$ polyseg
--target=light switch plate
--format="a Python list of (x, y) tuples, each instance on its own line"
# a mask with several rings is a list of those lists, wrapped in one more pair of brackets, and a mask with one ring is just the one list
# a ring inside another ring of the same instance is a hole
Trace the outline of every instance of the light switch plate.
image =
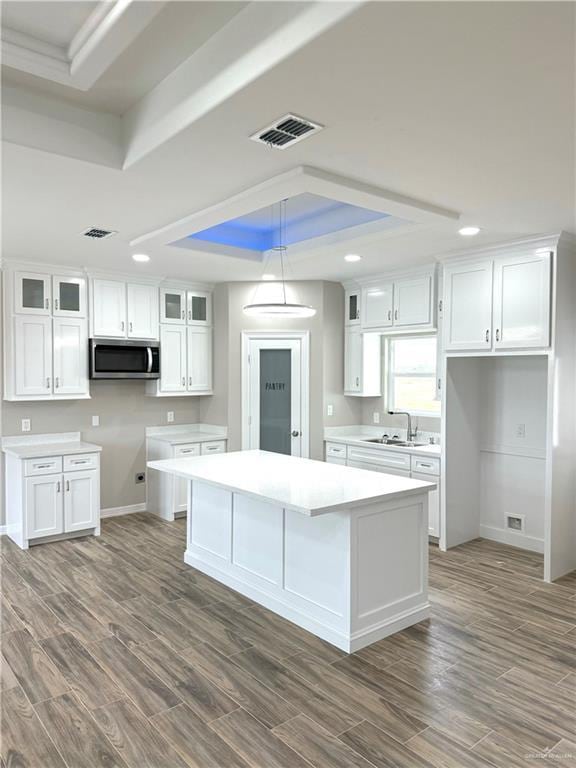
[(29, 419), (22, 419), (21, 424), (21, 431), (24, 432), (30, 432), (31, 428), (31, 420)]
[(100, 424), (99, 416), (98, 415), (94, 415), (92, 416), (92, 420), (91, 422), (93, 427), (98, 427)]
[(333, 416), (333, 406), (332, 404), (328, 404), (327, 407), (327, 416)]
[(174, 422), (174, 412), (172, 411), (168, 411), (167, 414), (167, 422), (170, 423)]

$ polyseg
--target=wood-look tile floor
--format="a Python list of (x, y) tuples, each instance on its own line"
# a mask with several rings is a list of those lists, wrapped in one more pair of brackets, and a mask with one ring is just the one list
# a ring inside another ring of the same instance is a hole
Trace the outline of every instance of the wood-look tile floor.
[(5, 537), (2, 541), (2, 662), (1, 673), (3, 766), (16, 768), (326, 768), (463, 768), (533, 766), (546, 762), (576, 767), (576, 573), (552, 585), (542, 583), (542, 557), (479, 539), (445, 553), (430, 549), (431, 619), (348, 656), (183, 564), (184, 520), (169, 524), (144, 514), (103, 521), (103, 535), (42, 546), (22, 552)]

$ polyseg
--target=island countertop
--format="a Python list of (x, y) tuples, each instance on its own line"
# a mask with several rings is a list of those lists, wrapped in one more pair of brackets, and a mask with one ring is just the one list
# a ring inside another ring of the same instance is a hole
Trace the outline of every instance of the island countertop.
[(432, 483), (389, 474), (330, 464), (324, 462), (257, 450), (251, 450), (208, 456), (160, 460), (148, 462), (148, 468), (173, 474), (189, 480), (196, 480), (272, 503), (309, 516), (315, 516), (367, 503), (388, 500), (433, 490), (436, 486)]

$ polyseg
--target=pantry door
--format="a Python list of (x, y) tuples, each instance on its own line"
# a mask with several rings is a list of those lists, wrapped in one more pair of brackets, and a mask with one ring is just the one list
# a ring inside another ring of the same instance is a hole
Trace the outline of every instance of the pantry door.
[(309, 456), (308, 415), (308, 335), (279, 336), (256, 334), (243, 334), (243, 449), (257, 449), (303, 457)]

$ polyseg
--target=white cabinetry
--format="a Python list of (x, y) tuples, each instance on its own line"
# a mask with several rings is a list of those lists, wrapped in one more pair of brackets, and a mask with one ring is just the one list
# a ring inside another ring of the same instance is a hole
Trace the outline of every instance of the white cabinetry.
[(381, 395), (381, 342), (380, 335), (375, 333), (363, 333), (359, 327), (346, 327), (345, 333), (344, 380), (344, 395), (372, 397)]
[(203, 395), (212, 394), (213, 341), (212, 316), (212, 301), (210, 292), (179, 286), (162, 286), (160, 290), (160, 349), (161, 361), (160, 365), (161, 379), (146, 383), (146, 394), (153, 396), (190, 395)]
[(158, 286), (152, 283), (125, 282), (111, 279), (93, 278), (91, 282), (91, 335), (96, 338), (115, 338), (158, 339)]
[(443, 335), (445, 351), (459, 351), (542, 348), (550, 344), (550, 252), (540, 253), (516, 254), (506, 257), (497, 257), (473, 262), (449, 263), (444, 267), (443, 292)]
[(4, 396), (6, 400), (43, 400), (89, 398), (86, 305), (86, 287), (84, 278), (74, 276), (13, 272), (8, 267), (5, 278), (4, 374), (5, 378)]
[(100, 517), (100, 485), (99, 454), (95, 452), (72, 456), (64, 455), (26, 459), (10, 453), (6, 454), (6, 490), (7, 534), (24, 550), (35, 540), (79, 532), (93, 532), (99, 535)]
[[(172, 437), (167, 435), (163, 428), (150, 428), (153, 432), (147, 434), (146, 447), (146, 462), (159, 459), (185, 458), (226, 452), (227, 442), (225, 436), (214, 439), (214, 434), (206, 433), (205, 435), (189, 426), (190, 432), (172, 433)], [(147, 511), (170, 521), (187, 513), (188, 482), (181, 478), (149, 469), (147, 485)], [(165, 428), (169, 432), (171, 428)], [(157, 434), (152, 430), (158, 430)]]
[(435, 270), (427, 269), (425, 273), (421, 271), (411, 275), (386, 277), (379, 280), (371, 279), (364, 284), (362, 290), (362, 309), (361, 313), (363, 329), (378, 329), (385, 333), (428, 331), (435, 329), (434, 314)]

